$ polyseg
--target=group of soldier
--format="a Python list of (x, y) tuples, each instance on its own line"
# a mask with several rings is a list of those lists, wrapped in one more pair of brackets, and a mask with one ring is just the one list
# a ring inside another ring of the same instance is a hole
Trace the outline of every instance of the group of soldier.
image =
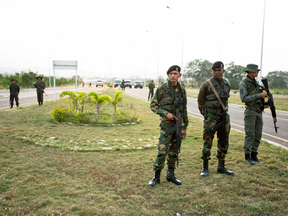
[[(19, 99), (20, 87), (17, 82), (18, 82), (17, 79), (14, 78), (10, 80), (13, 82), (11, 83), (9, 88), (10, 90), (10, 108), (13, 108), (14, 104), (14, 100), (15, 100), (16, 106), (19, 107)], [(37, 99), (39, 106), (43, 106), (43, 96), (44, 90), (46, 87), (44, 80), (43, 82), (43, 77), (40, 76), (36, 77), (37, 81), (33, 84), (36, 89), (37, 97)]]
[[(152, 81), (149, 85), (149, 92), (148, 101), (151, 93), (152, 99), (150, 106), (151, 110), (161, 117), (160, 134), (158, 145), (158, 154), (155, 162), (153, 166), (155, 174), (153, 179), (149, 182), (149, 186), (153, 186), (160, 182), (160, 177), (161, 171), (164, 167), (166, 157), (168, 169), (166, 180), (177, 185), (182, 185), (181, 181), (175, 177), (174, 172), (176, 168), (175, 163), (178, 159), (176, 137), (176, 132), (171, 133), (167, 136), (167, 131), (173, 127), (175, 127), (176, 115), (181, 116), (181, 131), (182, 139), (185, 139), (187, 134), (186, 130), (189, 123), (187, 112), (187, 100), (185, 87), (177, 81), (182, 77), (181, 68), (177, 65), (173, 65), (167, 70), (168, 81), (157, 88), (154, 97), (152, 92), (155, 87)], [(207, 177), (209, 173), (208, 165), (211, 158), (211, 151), (214, 135), (217, 131), (217, 156), (218, 162), (217, 173), (226, 174), (233, 177), (234, 172), (230, 171), (225, 168), (225, 160), (229, 145), (230, 121), (230, 117), (228, 113), (228, 99), (230, 95), (230, 85), (228, 80), (222, 77), (225, 71), (223, 62), (217, 61), (211, 67), (212, 73), (212, 77), (202, 83), (198, 95), (198, 109), (204, 118), (203, 143), (202, 155), (203, 167), (201, 174), (202, 177)], [(263, 109), (270, 106), (264, 104), (264, 98), (268, 97), (261, 89), (255, 78), (257, 77), (260, 70), (256, 64), (248, 64), (245, 71), (247, 75), (240, 84), (240, 99), (246, 106), (244, 113), (245, 139), (244, 144), (245, 159), (250, 165), (255, 165), (255, 162), (261, 163), (257, 156), (258, 154), (258, 149), (262, 135), (263, 120), (262, 115)]]

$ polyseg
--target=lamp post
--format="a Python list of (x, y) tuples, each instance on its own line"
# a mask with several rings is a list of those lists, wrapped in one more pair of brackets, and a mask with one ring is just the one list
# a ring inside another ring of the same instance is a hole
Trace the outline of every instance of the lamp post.
[(264, 2), (264, 6), (263, 21), (262, 34), (262, 38), (261, 53), (260, 67), (261, 71), (260, 69), (260, 74), (258, 78), (258, 82), (260, 82), (262, 78), (262, 70), (263, 72), (262, 68), (263, 52), (264, 35), (265, 17), (265, 12), (266, 4), (266, 0)]

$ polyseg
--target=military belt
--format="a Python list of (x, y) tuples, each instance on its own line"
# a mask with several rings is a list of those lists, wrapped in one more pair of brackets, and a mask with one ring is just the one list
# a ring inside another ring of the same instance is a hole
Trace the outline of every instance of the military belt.
[(246, 110), (252, 110), (258, 112), (256, 113), (261, 113), (262, 112), (260, 108), (254, 107), (247, 107), (246, 105)]
[(210, 113), (216, 114), (217, 113), (221, 113), (224, 111), (221, 109), (215, 109), (207, 108), (207, 112)]

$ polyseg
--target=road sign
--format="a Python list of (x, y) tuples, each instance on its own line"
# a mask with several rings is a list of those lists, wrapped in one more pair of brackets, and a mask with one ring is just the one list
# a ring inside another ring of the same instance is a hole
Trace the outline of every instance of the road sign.
[(56, 70), (56, 69), (63, 70), (78, 70), (78, 61), (63, 61), (53, 60), (53, 69)]
[(53, 60), (54, 77), (54, 103), (56, 99), (55, 90), (56, 83), (55, 72), (56, 69), (61, 70), (75, 70), (76, 72), (76, 93), (77, 91), (78, 84), (77, 81), (77, 75), (78, 65), (78, 61), (69, 61), (57, 60)]

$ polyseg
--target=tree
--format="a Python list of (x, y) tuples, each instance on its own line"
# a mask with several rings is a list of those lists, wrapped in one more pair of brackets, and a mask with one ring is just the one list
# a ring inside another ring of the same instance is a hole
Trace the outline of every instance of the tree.
[(211, 69), (212, 63), (207, 60), (200, 59), (196, 59), (193, 61), (188, 62), (183, 74), (184, 74), (184, 78), (189, 79), (190, 79), (192, 83), (193, 79), (197, 82), (198, 86), (200, 86), (202, 82), (206, 80), (210, 77), (212, 76), (211, 73)]
[(88, 95), (90, 98), (89, 102), (94, 105), (95, 105), (95, 107), (97, 111), (97, 115), (96, 120), (98, 124), (99, 122), (100, 106), (105, 102), (112, 102), (112, 98), (111, 97), (107, 95), (103, 95), (99, 97), (97, 93), (92, 91), (91, 93), (90, 91)]
[(235, 65), (234, 62), (231, 62), (226, 65), (225, 76), (229, 81), (232, 89), (239, 89), (239, 85), (242, 79), (246, 76), (245, 67), (240, 65)]
[(121, 101), (122, 103), (123, 98), (121, 97), (122, 91), (117, 91), (114, 96), (114, 97), (111, 102), (114, 107), (114, 120), (116, 123), (116, 114), (117, 106)]
[(269, 72), (266, 78), (267, 78), (269, 85), (269, 87), (274, 88), (287, 88), (288, 86), (288, 72), (286, 71), (271, 71), (273, 72)]

